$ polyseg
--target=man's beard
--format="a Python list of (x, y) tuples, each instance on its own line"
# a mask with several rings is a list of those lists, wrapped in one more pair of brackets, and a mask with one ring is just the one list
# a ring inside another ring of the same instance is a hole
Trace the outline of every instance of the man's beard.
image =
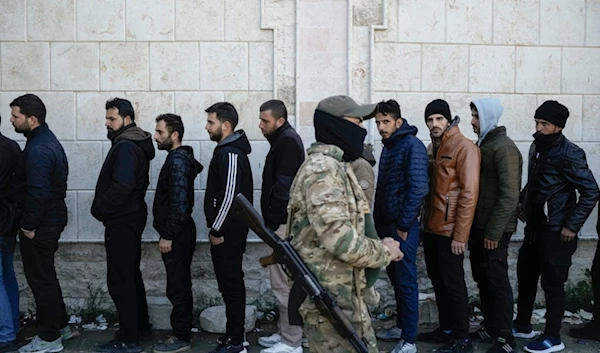
[(218, 130), (211, 134), (209, 134), (211, 140), (215, 142), (220, 142), (222, 138), (222, 130), (220, 127)]
[(28, 124), (27, 125), (26, 123), (22, 125), (17, 127), (14, 127), (15, 132), (19, 133), (24, 134), (30, 131), (31, 131), (31, 129)]
[(157, 148), (160, 150), (165, 150), (169, 151), (172, 149), (173, 145), (173, 140), (170, 138), (169, 138), (163, 142), (157, 142)]

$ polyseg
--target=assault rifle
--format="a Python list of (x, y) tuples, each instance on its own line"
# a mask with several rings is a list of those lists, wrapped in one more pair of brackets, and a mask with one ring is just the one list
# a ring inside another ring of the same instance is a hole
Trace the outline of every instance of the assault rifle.
[(254, 208), (252, 204), (240, 193), (235, 198), (234, 205), (235, 217), (254, 232), (268, 245), (274, 250), (274, 255), (278, 263), (285, 267), (287, 274), (294, 283), (299, 283), (307, 295), (313, 300), (321, 314), (328, 319), (342, 337), (348, 340), (354, 349), (360, 353), (368, 353), (368, 348), (364, 341), (360, 338), (355, 329), (337, 304), (335, 299), (319, 282), (289, 242), (278, 237), (273, 231), (266, 227), (262, 218)]

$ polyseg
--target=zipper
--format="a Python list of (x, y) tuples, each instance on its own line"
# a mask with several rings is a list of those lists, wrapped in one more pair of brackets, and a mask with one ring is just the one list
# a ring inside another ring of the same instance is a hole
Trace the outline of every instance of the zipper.
[(449, 206), (449, 197), (447, 194), (445, 198), (446, 199), (446, 203), (445, 216), (445, 222), (449, 221), (448, 220)]

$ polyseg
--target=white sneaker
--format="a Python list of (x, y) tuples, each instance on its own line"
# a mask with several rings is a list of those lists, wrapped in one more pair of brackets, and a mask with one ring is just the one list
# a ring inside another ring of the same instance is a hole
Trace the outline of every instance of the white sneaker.
[(260, 353), (303, 353), (303, 351), (302, 347), (292, 347), (285, 344), (281, 342), (280, 342), (269, 348), (266, 348), (260, 351)]
[(62, 341), (66, 341), (72, 338), (73, 338), (73, 333), (70, 326), (68, 325), (66, 326), (60, 330), (61, 338)]
[(64, 348), (62, 344), (62, 341), (60, 337), (53, 341), (49, 342), (43, 340), (36, 335), (31, 341), (31, 342), (19, 348), (18, 351), (20, 353), (54, 353), (61, 352)]
[(268, 348), (272, 347), (281, 342), (281, 336), (277, 333), (275, 333), (270, 336), (262, 337), (261, 336), (258, 340), (258, 344), (264, 347)]
[(401, 340), (390, 353), (417, 353), (417, 349), (416, 344), (414, 344), (408, 343), (403, 340)]

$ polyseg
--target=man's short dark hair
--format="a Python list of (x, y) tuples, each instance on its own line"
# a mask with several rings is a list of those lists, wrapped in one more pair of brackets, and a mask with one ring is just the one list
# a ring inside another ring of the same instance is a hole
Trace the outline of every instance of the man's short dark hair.
[(276, 119), (283, 118), (286, 122), (288, 119), (288, 115), (286, 107), (282, 100), (270, 100), (263, 103), (259, 108), (260, 112), (271, 111), (272, 116)]
[(134, 123), (135, 119), (135, 115), (133, 107), (130, 101), (122, 98), (115, 97), (111, 100), (108, 100), (105, 105), (106, 110), (113, 108), (117, 109), (119, 114), (123, 118), (129, 116)]
[(394, 118), (394, 120), (396, 120), (402, 117), (401, 114), (401, 110), (399, 105), (397, 101), (392, 99), (391, 100), (385, 101), (378, 103), (378, 112), (385, 116), (390, 116)]
[(227, 102), (219, 102), (212, 105), (204, 111), (207, 113), (215, 113), (218, 120), (222, 123), (226, 121), (230, 123), (233, 131), (237, 125), (239, 120), (238, 118), (238, 114), (235, 108), (231, 103)]
[(470, 108), (473, 110), (478, 111), (477, 108), (473, 102), (470, 103)]
[(35, 116), (40, 124), (45, 123), (45, 120), (47, 111), (45, 106), (41, 99), (37, 96), (33, 94), (26, 94), (17, 98), (10, 103), (11, 108), (15, 106), (20, 108), (20, 113), (28, 117)]
[(179, 138), (179, 142), (182, 142), (184, 134), (184, 126), (181, 117), (175, 114), (167, 113), (166, 114), (162, 114), (156, 117), (155, 122), (164, 121), (166, 126), (169, 133), (178, 132)]

